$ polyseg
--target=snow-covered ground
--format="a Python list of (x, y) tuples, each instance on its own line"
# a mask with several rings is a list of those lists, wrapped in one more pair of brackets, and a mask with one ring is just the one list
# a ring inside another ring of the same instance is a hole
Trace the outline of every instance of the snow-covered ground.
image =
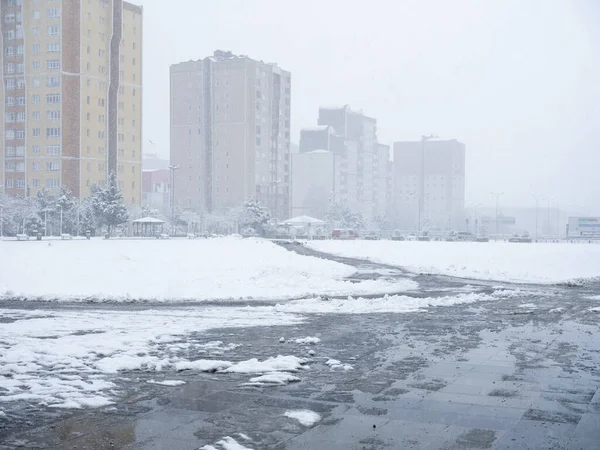
[(21, 297), (29, 299), (70, 300), (119, 300), (192, 301), (223, 299), (288, 299), (318, 294), (335, 295), (353, 295), (396, 292), (417, 287), (412, 280), (401, 281), (369, 280), (353, 283), (344, 279), (355, 272), (354, 268), (331, 261), (298, 255), (266, 240), (227, 237), (204, 240), (110, 240), (29, 242), (0, 241), (0, 297)]
[(586, 244), (544, 243), (522, 244), (499, 242), (478, 243), (474, 242), (449, 242), (433, 241), (429, 242), (407, 241), (313, 241), (308, 245), (313, 249), (342, 256), (359, 258), (402, 267), (414, 272), (442, 274), (467, 278), (528, 283), (557, 283), (575, 279), (600, 277), (600, 245)]

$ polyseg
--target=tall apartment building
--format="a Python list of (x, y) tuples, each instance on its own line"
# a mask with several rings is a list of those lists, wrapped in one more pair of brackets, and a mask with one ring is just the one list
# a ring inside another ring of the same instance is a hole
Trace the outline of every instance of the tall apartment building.
[(406, 230), (431, 229), (444, 230), (453, 229), (464, 229), (465, 207), (465, 145), (455, 140), (423, 140), (411, 142), (394, 142), (393, 179), (394, 186), (393, 201), (393, 214), (397, 227)]
[(92, 184), (104, 185), (111, 171), (116, 173), (127, 204), (137, 205), (141, 204), (142, 102), (142, 8), (120, 0), (1, 0), (0, 11), (2, 85), (1, 98), (3, 125), (0, 129), (0, 179), (8, 195), (33, 196), (45, 186), (54, 194), (62, 184), (79, 197), (86, 197)]
[(275, 218), (284, 219), (290, 215), (290, 130), (291, 74), (276, 65), (254, 60), (246, 56), (217, 50), (214, 55), (200, 60), (171, 65), (171, 163), (179, 167), (174, 185), (175, 204), (181, 208), (199, 211), (208, 211), (240, 206), (246, 199), (255, 198), (267, 206)]
[(320, 108), (319, 112), (318, 127), (301, 129), (300, 154), (317, 150), (327, 150), (333, 153), (340, 162), (335, 166), (340, 168), (338, 175), (339, 185), (331, 197), (334, 202), (343, 204), (353, 211), (360, 212), (369, 224), (373, 223), (377, 217), (385, 214), (387, 204), (386, 200), (387, 182), (387, 164), (389, 160), (389, 146), (378, 144), (376, 133), (376, 119), (366, 116), (360, 112), (351, 110), (347, 105), (342, 107)]

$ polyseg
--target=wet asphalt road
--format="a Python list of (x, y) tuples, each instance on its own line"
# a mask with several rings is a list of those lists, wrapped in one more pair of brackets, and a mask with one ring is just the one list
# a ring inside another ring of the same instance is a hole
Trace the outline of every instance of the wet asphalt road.
[[(523, 295), (489, 302), (433, 308), (419, 313), (354, 315), (309, 315), (302, 325), (213, 330), (190, 336), (188, 340), (202, 343), (216, 340), (243, 344), (228, 360), (263, 359), (280, 354), (310, 357), (310, 367), (296, 374), (302, 381), (283, 386), (265, 387), (244, 386), (248, 375), (187, 372), (159, 373), (129, 372), (114, 378), (123, 396), (115, 406), (85, 411), (59, 411), (22, 404), (1, 405), (8, 417), (0, 422), (0, 449), (197, 449), (230, 436), (248, 448), (261, 449), (513, 449), (600, 449), (600, 313), (589, 311), (600, 302), (587, 297), (600, 294), (599, 283), (582, 286), (521, 286), (409, 274), (397, 268), (341, 258), (332, 258), (359, 268), (356, 278), (375, 277), (374, 273), (392, 269), (397, 277), (411, 276), (422, 288), (408, 295), (432, 297), (462, 292), (468, 286), (478, 292), (491, 292), (493, 287), (520, 288)], [(283, 415), (288, 410), (307, 409), (320, 413), (322, 420), (309, 428)], [(313, 346), (279, 342), (280, 337), (318, 336), (322, 342)], [(186, 380), (181, 388), (147, 385), (148, 378)], [(149, 305), (72, 305), (51, 306), (69, 308), (145, 308)], [(352, 366), (353, 370), (333, 370), (324, 363), (330, 357)], [(12, 302), (4, 307), (50, 308), (48, 304)], [(302, 247), (293, 248), (300, 253), (316, 254)], [(244, 440), (238, 433), (246, 434), (251, 440)], [(165, 305), (150, 305), (155, 309)]]

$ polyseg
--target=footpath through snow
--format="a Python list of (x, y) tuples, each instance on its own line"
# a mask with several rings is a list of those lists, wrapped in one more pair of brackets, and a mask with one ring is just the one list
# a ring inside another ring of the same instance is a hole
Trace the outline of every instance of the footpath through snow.
[(417, 283), (409, 281), (364, 280), (357, 284), (344, 279), (356, 272), (353, 267), (331, 261), (296, 254), (266, 240), (227, 237), (201, 240), (148, 240), (32, 241), (24, 242), (0, 241), (0, 298), (16, 298), (54, 300), (75, 300), (116, 301), (139, 300), (164, 301), (194, 301), (228, 299), (287, 299), (315, 295), (354, 295), (395, 292), (415, 288)]
[(429, 242), (409, 241), (312, 241), (307, 246), (319, 251), (352, 258), (366, 259), (375, 262), (400, 266), (417, 273), (432, 273), (467, 278), (513, 282), (548, 284), (557, 283), (579, 279), (600, 277), (600, 245), (589, 244), (545, 243), (523, 244), (500, 242), (479, 243), (475, 242), (449, 242), (433, 241)]

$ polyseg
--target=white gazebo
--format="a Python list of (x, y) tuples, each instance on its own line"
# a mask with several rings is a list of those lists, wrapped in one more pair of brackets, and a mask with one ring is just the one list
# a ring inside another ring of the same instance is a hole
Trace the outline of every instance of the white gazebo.
[(134, 236), (153, 237), (158, 234), (162, 234), (165, 222), (159, 219), (151, 217), (146, 217), (132, 221), (133, 229)]
[(280, 223), (286, 226), (293, 230), (295, 235), (299, 231), (304, 234), (310, 237), (314, 236), (316, 230), (317, 230), (325, 225), (324, 221), (316, 218), (305, 215), (301, 215), (287, 220)]

